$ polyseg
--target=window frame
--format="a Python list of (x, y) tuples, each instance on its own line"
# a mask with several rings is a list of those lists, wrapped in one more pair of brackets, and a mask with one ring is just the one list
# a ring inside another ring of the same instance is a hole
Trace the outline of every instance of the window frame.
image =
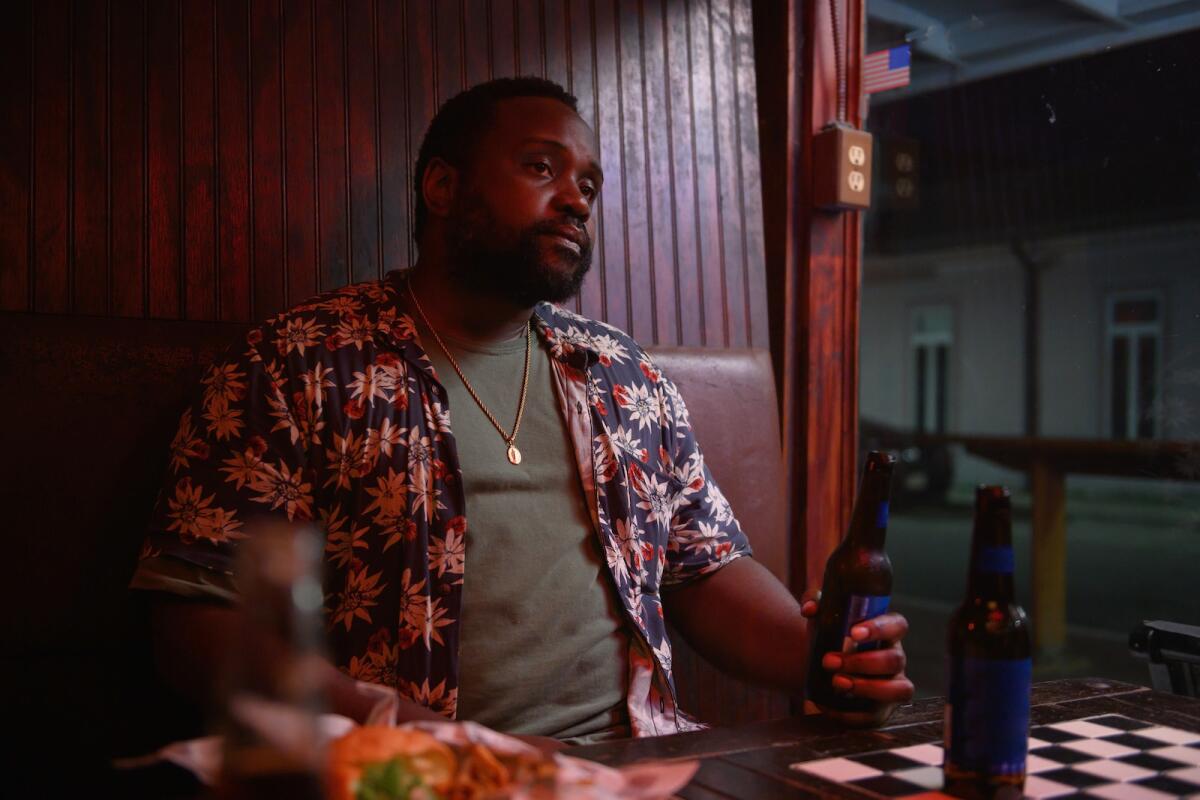
[[(1163, 381), (1166, 320), (1166, 294), (1161, 288), (1116, 288), (1105, 292), (1103, 304), (1101, 390), (1102, 406), (1100, 438), (1117, 441), (1163, 440), (1163, 421), (1161, 415), (1165, 389)], [(1138, 367), (1140, 359), (1136, 345), (1144, 333), (1153, 333), (1155, 341), (1155, 367), (1153, 379), (1154, 392), (1149, 402), (1153, 431), (1148, 438), (1137, 434), (1139, 418)], [(1113, 353), (1114, 339), (1125, 336), (1130, 342), (1131, 368), (1126, 384), (1130, 391), (1126, 423), (1126, 435), (1121, 439), (1114, 434), (1115, 415), (1113, 389), (1114, 372)], [(1123, 302), (1149, 299), (1156, 303), (1156, 320), (1151, 323), (1117, 323), (1114, 318), (1117, 305)]]
[[(957, 319), (954, 304), (944, 302), (924, 302), (908, 306), (908, 339), (907, 343), (909, 378), (906, 382), (906, 398), (909, 405), (908, 418), (913, 425), (913, 430), (922, 433), (943, 434), (952, 428), (953, 361), (947, 357), (944, 379), (944, 398), (942, 412), (942, 425), (940, 429), (936, 425), (936, 403), (934, 411), (935, 420), (931, 427), (922, 426), (924, 415), (920, 401), (921, 395), (915, 360), (916, 351), (921, 347), (927, 347), (931, 353), (936, 353), (936, 346), (946, 345), (948, 354), (952, 352), (955, 344)], [(945, 331), (934, 334), (920, 333), (915, 330), (916, 319), (923, 311), (945, 311), (949, 319), (949, 327)]]

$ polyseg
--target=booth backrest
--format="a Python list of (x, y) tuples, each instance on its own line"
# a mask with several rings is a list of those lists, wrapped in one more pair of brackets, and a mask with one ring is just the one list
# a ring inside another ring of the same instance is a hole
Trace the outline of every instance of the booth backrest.
[[(8, 514), (11, 555), (3, 561), (10, 602), (3, 629), (4, 661), (34, 687), (25, 701), (57, 697), (63, 715), (105, 715), (102, 690), (90, 676), (103, 676), (115, 647), (125, 659), (137, 648), (138, 631), (129, 629), (127, 584), (162, 476), (179, 414), (196, 390), (203, 367), (245, 332), (247, 325), (0, 313), (0, 420), (0, 451), (6, 454), (0, 497)], [(761, 350), (658, 349), (652, 353), (667, 374), (679, 384), (711, 468), (752, 541), (758, 559), (782, 579), (787, 564), (778, 416), (769, 355)], [(676, 663), (684, 708), (713, 724), (781, 715), (788, 710), (784, 699), (728, 681), (677, 641)]]
[(5, 454), (0, 490), (11, 545), (2, 567), (7, 609), (0, 638), (3, 645), (4, 703), (8, 716), (63, 742), (63, 751), (79, 754), (82, 774), (101, 774), (106, 754), (133, 755), (168, 739), (198, 733), (201, 722), (190, 707), (155, 683), (144, 606), (126, 589), (167, 463), (168, 450), (182, 410), (198, 388), (203, 367), (247, 329), (244, 325), (0, 313), (0, 452)]

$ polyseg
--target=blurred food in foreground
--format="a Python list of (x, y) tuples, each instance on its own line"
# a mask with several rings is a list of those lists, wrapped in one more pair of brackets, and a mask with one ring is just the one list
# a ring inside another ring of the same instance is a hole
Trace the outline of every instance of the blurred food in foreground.
[(558, 767), (551, 758), (535, 752), (501, 753), (475, 742), (458, 745), (446, 744), (424, 731), (375, 726), (363, 726), (353, 730), (330, 744), (329, 793), (333, 800), (463, 800), (501, 795), (509, 788), (543, 786), (552, 794)]

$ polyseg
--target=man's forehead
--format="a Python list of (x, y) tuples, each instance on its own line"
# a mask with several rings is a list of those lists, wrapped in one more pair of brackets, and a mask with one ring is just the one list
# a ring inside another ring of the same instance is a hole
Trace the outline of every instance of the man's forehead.
[(534, 97), (515, 97), (499, 101), (496, 107), (494, 131), (509, 146), (518, 146), (527, 142), (542, 142), (557, 143), (569, 149), (584, 151), (578, 154), (597, 160), (599, 152), (594, 132), (580, 116), (565, 104), (552, 98)]

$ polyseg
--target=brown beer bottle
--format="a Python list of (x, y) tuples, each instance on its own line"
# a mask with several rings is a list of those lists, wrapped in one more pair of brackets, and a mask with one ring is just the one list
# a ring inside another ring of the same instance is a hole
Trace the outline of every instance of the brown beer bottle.
[(944, 722), (944, 792), (961, 797), (1020, 797), (1024, 786), (1030, 714), (1031, 643), (1028, 619), (1014, 597), (1011, 503), (1008, 490), (1000, 486), (982, 486), (977, 489), (973, 533), (966, 598), (953, 615), (948, 626), (948, 688)]
[(879, 647), (882, 643), (859, 644), (851, 639), (850, 630), (855, 624), (882, 614), (888, 609), (892, 585), (892, 567), (884, 548), (887, 528), (890, 485), (896, 459), (892, 453), (872, 451), (867, 456), (860, 488), (846, 535), (826, 562), (815, 632), (811, 644), (807, 683), (807, 697), (821, 708), (845, 711), (872, 711), (879, 705), (876, 701), (849, 696), (832, 687), (833, 674), (820, 665), (827, 652), (855, 652)]

